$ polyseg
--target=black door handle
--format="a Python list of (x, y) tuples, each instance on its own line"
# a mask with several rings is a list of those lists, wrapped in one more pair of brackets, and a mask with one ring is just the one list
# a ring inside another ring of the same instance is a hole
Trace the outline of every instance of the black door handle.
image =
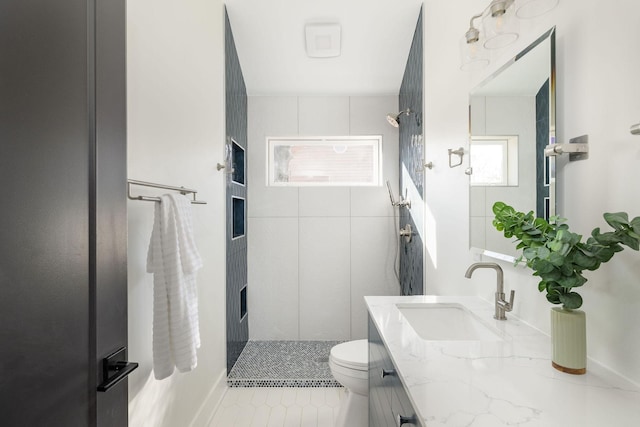
[(99, 391), (104, 393), (124, 379), (134, 370), (140, 365), (138, 363), (126, 361), (126, 347), (123, 347), (103, 359), (103, 382), (96, 388)]

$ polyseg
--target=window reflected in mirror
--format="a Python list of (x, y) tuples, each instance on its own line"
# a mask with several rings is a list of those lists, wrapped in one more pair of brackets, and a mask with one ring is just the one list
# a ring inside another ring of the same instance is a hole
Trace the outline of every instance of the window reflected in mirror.
[(511, 136), (472, 136), (470, 143), (470, 163), (473, 168), (470, 178), (470, 186), (518, 186), (518, 135)]

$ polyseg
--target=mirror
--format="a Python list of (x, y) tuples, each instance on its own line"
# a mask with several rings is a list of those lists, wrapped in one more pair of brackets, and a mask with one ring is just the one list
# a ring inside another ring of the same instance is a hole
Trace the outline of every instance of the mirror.
[(492, 225), (493, 216), (492, 205), (497, 201), (502, 201), (521, 211), (534, 211), (537, 216), (548, 218), (555, 215), (555, 158), (544, 157), (544, 147), (555, 141), (555, 28), (552, 28), (508, 62), (495, 73), (470, 92), (470, 170), (470, 246), (489, 256), (506, 259), (517, 256), (514, 244), (499, 233)]

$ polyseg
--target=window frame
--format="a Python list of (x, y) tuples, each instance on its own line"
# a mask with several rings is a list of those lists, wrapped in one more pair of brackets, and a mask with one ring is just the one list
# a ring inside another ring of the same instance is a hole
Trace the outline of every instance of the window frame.
[(474, 166), (472, 157), (473, 145), (493, 145), (502, 147), (502, 173), (503, 179), (501, 183), (473, 182), (473, 169), (470, 178), (470, 186), (479, 187), (505, 187), (518, 186), (519, 176), (519, 137), (516, 135), (491, 135), (489, 136), (472, 136), (470, 142), (470, 164), (472, 169)]
[[(306, 136), (284, 137), (266, 137), (266, 185), (270, 187), (373, 187), (382, 185), (382, 164), (383, 160), (382, 151), (382, 135), (353, 135), (349, 136)], [(371, 181), (367, 182), (361, 182), (301, 181), (288, 181), (284, 182), (275, 180), (275, 148), (282, 145), (293, 146), (299, 146), (314, 145), (314, 143), (319, 145), (330, 146), (342, 145), (363, 146), (371, 146), (373, 149), (373, 155), (371, 167), (372, 177)]]

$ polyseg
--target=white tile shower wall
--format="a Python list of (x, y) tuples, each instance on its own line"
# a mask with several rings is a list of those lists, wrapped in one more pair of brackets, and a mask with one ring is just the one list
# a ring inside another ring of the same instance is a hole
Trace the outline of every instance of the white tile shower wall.
[(349, 109), (350, 97), (343, 96), (327, 97), (299, 97), (299, 134), (308, 136), (329, 135), (349, 135), (350, 128)]
[[(640, 12), (640, 3), (635, 1), (617, 1), (616, 13), (602, 13), (601, 2), (561, 1), (553, 11), (535, 20), (522, 20), (519, 42), (502, 52), (487, 70), (472, 76), (459, 71), (459, 60), (456, 45), (470, 16), (477, 12), (477, 0), (446, 2), (427, 0), (425, 6), (425, 94), (425, 130), (427, 159), (446, 166), (447, 148), (454, 148), (467, 139), (468, 91), (516, 52), (555, 24), (557, 31), (557, 95), (558, 141), (565, 141), (578, 135), (589, 134), (591, 151), (589, 160), (567, 164), (559, 170), (558, 213), (570, 219), (572, 230), (586, 235), (595, 226), (605, 226), (601, 212), (626, 210), (634, 216), (640, 214), (640, 199), (630, 185), (640, 181), (640, 138), (629, 134), (629, 126), (640, 118), (640, 56), (628, 54), (640, 50), (640, 28), (635, 21)], [(588, 319), (588, 354), (635, 382), (640, 382), (640, 310), (640, 288), (636, 280), (640, 273), (640, 258), (637, 252), (627, 249), (596, 272), (588, 272), (589, 281), (581, 290)], [(464, 271), (473, 258), (468, 251), (468, 182), (462, 168), (451, 169), (444, 167), (427, 173), (426, 201), (431, 222), (437, 224), (438, 236), (427, 245), (427, 293), (450, 295), (475, 293), (489, 300), (495, 289), (495, 275), (474, 276), (473, 284), (464, 278)], [(505, 271), (506, 287), (517, 291), (514, 313), (544, 331), (549, 331), (549, 305), (537, 289), (537, 281), (524, 269), (501, 263)], [(603, 31), (588, 31), (598, 27)]]
[(301, 340), (345, 340), (350, 338), (350, 228), (350, 222), (347, 216), (332, 218), (315, 217), (311, 218), (300, 218), (299, 237), (299, 246), (300, 336)]
[[(378, 230), (386, 230), (395, 228), (393, 217), (352, 217), (351, 222), (351, 311), (353, 319), (367, 318), (367, 309), (362, 303), (364, 296), (381, 295), (396, 295), (401, 292), (396, 278), (393, 272), (393, 264), (396, 256), (397, 240), (393, 234), (376, 232)], [(351, 337), (367, 337), (367, 322), (353, 321), (351, 325)]]
[[(250, 251), (249, 258), (249, 263), (253, 276), (257, 278), (256, 282), (249, 280), (252, 286), (248, 288), (249, 307), (251, 311), (250, 318), (264, 319), (268, 318), (269, 322), (261, 321), (250, 322), (250, 338), (269, 336), (274, 340), (289, 340), (299, 335), (298, 317), (299, 313), (298, 266), (298, 218), (281, 217), (271, 218), (254, 217), (249, 222), (250, 247), (261, 248), (271, 248), (276, 241), (278, 249), (265, 250), (255, 257)], [(265, 277), (277, 278), (277, 288), (265, 286), (259, 278)]]
[(353, 339), (366, 337), (366, 312), (362, 295), (398, 294), (393, 273), (395, 234), (393, 222), (394, 209), (390, 205), (386, 186), (361, 188), (275, 188), (266, 186), (266, 151), (265, 140), (266, 136), (371, 135), (383, 135), (383, 180), (389, 179), (398, 195), (398, 132), (385, 121), (386, 114), (397, 110), (398, 96), (306, 97), (249, 97), (249, 143), (253, 145), (249, 155), (249, 249), (248, 261), (249, 275), (250, 339), (261, 340), (288, 339)]
[[(247, 163), (248, 167), (247, 174), (249, 189), (248, 217), (298, 217), (298, 188), (266, 187), (267, 176), (266, 167), (266, 146), (265, 137), (270, 136), (298, 136), (298, 97), (248, 97), (248, 140), (250, 144), (254, 144), (248, 154)], [(251, 189), (251, 185), (258, 188)], [(250, 238), (248, 244), (252, 245)]]

